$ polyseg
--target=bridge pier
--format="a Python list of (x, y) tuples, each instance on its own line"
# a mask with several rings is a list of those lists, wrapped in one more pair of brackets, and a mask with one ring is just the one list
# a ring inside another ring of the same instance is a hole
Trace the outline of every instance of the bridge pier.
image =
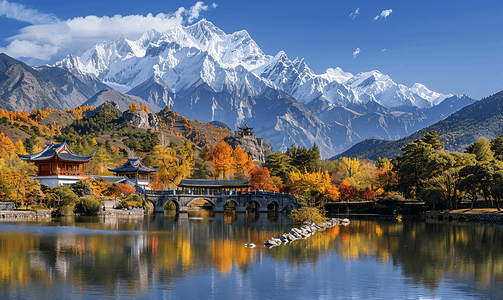
[(246, 207), (244, 206), (245, 207), (241, 206), (237, 206), (235, 209), (236, 213), (246, 213)]

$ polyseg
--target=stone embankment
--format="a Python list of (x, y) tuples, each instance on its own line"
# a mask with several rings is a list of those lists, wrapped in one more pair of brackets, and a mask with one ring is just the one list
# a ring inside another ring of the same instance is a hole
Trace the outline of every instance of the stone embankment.
[(98, 216), (142, 216), (145, 214), (145, 210), (140, 208), (133, 208), (131, 209), (117, 209), (101, 211), (97, 212)]
[[(49, 219), (56, 216), (56, 211), (54, 210), (25, 211), (14, 210), (5, 210), (0, 212), (0, 221), (17, 221), (30, 220), (45, 219)], [(120, 210), (110, 210), (102, 211), (98, 212), (98, 216), (141, 216), (143, 217), (146, 211), (142, 209), (124, 209)]]
[(503, 223), (503, 212), (483, 212), (483, 210), (477, 214), (476, 210), (471, 211), (463, 212), (444, 211), (446, 212), (440, 211), (426, 211), (426, 218), (431, 219), (445, 220), (468, 221), (496, 222)]
[(323, 223), (319, 224), (313, 223), (305, 223), (302, 227), (298, 228), (292, 228), (290, 232), (284, 234), (276, 238), (272, 238), (264, 242), (264, 246), (271, 248), (283, 244), (287, 244), (299, 239), (306, 239), (312, 235), (319, 231), (323, 231), (326, 229), (336, 226), (342, 225), (347, 226), (351, 222), (347, 219), (332, 218), (330, 221)]
[(28, 211), (9, 210), (5, 211), (0, 211), (0, 220), (17, 220), (15, 221), (24, 220), (30, 220), (43, 219), (50, 218), (53, 216), (54, 212), (51, 210)]

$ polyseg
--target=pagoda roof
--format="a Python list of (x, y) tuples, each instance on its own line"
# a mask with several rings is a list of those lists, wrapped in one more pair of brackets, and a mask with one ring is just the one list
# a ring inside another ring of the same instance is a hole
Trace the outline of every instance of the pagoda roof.
[(38, 162), (36, 161), (42, 161), (49, 160), (56, 156), (60, 159), (65, 161), (78, 162), (86, 162), (92, 159), (96, 151), (92, 154), (88, 155), (81, 155), (77, 154), (70, 149), (66, 142), (60, 144), (51, 144), (46, 146), (45, 149), (38, 153), (29, 155), (25, 155), (17, 154), (22, 160)]
[(134, 158), (136, 159), (129, 159), (123, 164), (125, 165), (115, 168), (107, 168), (109, 171), (118, 173), (135, 172), (139, 171), (148, 172), (154, 172), (158, 170), (158, 168), (150, 168), (142, 164), (140, 159), (138, 158)]
[(241, 188), (250, 187), (250, 184), (248, 180), (218, 180), (196, 179), (182, 179), (178, 186), (178, 187), (195, 188)]
[(245, 125), (242, 127), (240, 127), (238, 126), (239, 129), (245, 131), (250, 131), (254, 128), (249, 127), (245, 122)]

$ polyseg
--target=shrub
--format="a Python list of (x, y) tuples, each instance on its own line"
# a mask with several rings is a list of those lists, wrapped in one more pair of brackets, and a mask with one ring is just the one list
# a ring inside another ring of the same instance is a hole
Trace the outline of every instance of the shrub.
[(91, 186), (87, 181), (83, 180), (78, 180), (76, 183), (71, 185), (71, 189), (77, 196), (81, 197), (93, 195), (93, 190)]
[(143, 207), (143, 201), (141, 197), (139, 195), (135, 194), (131, 194), (118, 205), (117, 208), (120, 209), (132, 207), (141, 208)]
[(74, 204), (67, 204), (69, 205), (64, 205), (58, 208), (56, 212), (57, 215), (64, 216), (70, 216), (74, 214), (75, 206)]
[(82, 198), (76, 203), (74, 213), (82, 215), (88, 215), (86, 216), (96, 215), (100, 208), (101, 207), (100, 202), (96, 197), (84, 197), (86, 198)]

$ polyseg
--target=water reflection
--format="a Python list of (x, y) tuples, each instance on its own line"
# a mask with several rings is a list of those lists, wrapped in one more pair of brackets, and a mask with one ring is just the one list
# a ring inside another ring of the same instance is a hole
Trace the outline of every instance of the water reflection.
[[(370, 291), (383, 297), (391, 291), (417, 293), (420, 286), (428, 293), (452, 295), (454, 289), (464, 298), (492, 298), (502, 292), (503, 272), (502, 227), (489, 225), (378, 220), (352, 220), (350, 226), (337, 226), (309, 238), (270, 249), (262, 247), (263, 241), (289, 231), (293, 225), (289, 219), (280, 214), (237, 213), (215, 214), (209, 210), (180, 214), (151, 215), (140, 218), (67, 218), (49, 222), (17, 223), (0, 223), (0, 298), (28, 298), (38, 291), (48, 291), (43, 297), (51, 298), (59, 293), (63, 287), (70, 291), (69, 298), (76, 298), (83, 293), (88, 297), (94, 293), (112, 297), (149, 297), (161, 291), (170, 290), (173, 297), (181, 293), (181, 286), (187, 284), (185, 279), (192, 280), (194, 294), (210, 280), (213, 286), (228, 280), (248, 280), (258, 291), (247, 298), (259, 298), (259, 291), (268, 286), (276, 290), (285, 291), (306, 281), (303, 277), (290, 278), (288, 274), (296, 274), (297, 270), (313, 272), (311, 276), (322, 279), (315, 289), (318, 296), (327, 297), (334, 293), (332, 285), (337, 285), (343, 295), (349, 294), (365, 299)], [(241, 296), (251, 292), (221, 290), (209, 298)], [(378, 278), (368, 277), (369, 272), (382, 273), (395, 278), (395, 282), (383, 282), (376, 286)], [(353, 271), (349, 266), (368, 265), (367, 269)], [(260, 246), (253, 249), (244, 247), (244, 243), (254, 243)], [(268, 271), (260, 275), (254, 274), (264, 269)], [(348, 289), (348, 285), (359, 290)]]

